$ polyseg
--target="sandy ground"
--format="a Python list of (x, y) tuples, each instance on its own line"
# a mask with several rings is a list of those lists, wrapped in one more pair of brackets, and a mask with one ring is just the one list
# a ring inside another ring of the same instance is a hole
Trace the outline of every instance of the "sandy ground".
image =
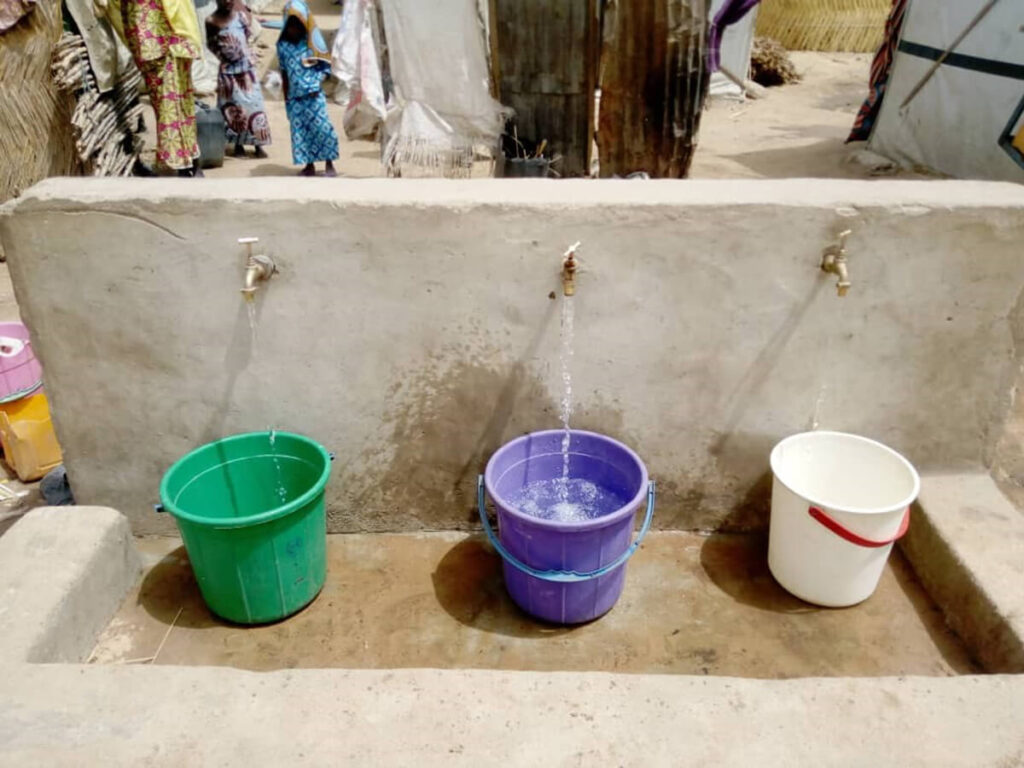
[(691, 178), (765, 178), (820, 177), (835, 178), (922, 177), (912, 172), (894, 170), (880, 173), (851, 159), (865, 148), (863, 143), (844, 144), (856, 114), (866, 95), (871, 54), (794, 52), (790, 55), (803, 78), (800, 83), (767, 89), (764, 99), (712, 99), (703, 116), (697, 150), (690, 173)]
[[(870, 54), (793, 52), (793, 60), (803, 77), (801, 83), (768, 89), (763, 98), (742, 100), (721, 98), (710, 100), (702, 119), (698, 148), (690, 174), (692, 178), (752, 178), (831, 177), (835, 178), (920, 177), (912, 172), (889, 170), (881, 173), (852, 159), (864, 145), (844, 143), (857, 110), (866, 94)], [(209, 177), (232, 177), (294, 175), (298, 169), (291, 161), (290, 134), (283, 102), (267, 97), (266, 104), (273, 140), (266, 159), (226, 157), (223, 167), (206, 170)], [(342, 129), (343, 108), (328, 97), (328, 111), (340, 137), (340, 159), (337, 164), (340, 176), (358, 178), (381, 176), (380, 149), (375, 141), (347, 140)], [(330, 41), (339, 21), (338, 9), (328, 0), (313, 3), (319, 24)], [(273, 47), (278, 31), (265, 29), (258, 42), (261, 74), (276, 66)], [(261, 16), (268, 18), (277, 16), (271, 5)], [(147, 136), (147, 144), (154, 144), (154, 137)]]

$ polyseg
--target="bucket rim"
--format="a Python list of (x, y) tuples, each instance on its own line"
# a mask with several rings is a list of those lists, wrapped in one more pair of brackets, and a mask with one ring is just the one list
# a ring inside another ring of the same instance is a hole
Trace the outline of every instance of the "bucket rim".
[[(318, 442), (304, 435), (280, 430), (263, 430), (236, 434), (206, 443), (190, 451), (178, 459), (164, 474), (160, 484), (159, 492), (162, 505), (173, 517), (206, 527), (221, 528), (242, 528), (266, 523), (286, 516), (306, 505), (323, 491), (329, 478), (332, 463), (329, 452)], [(237, 442), (257, 437), (269, 438), (272, 432), (276, 437), (292, 438), (310, 445), (316, 449), (323, 459), (324, 468), (317, 480), (307, 491), (286, 504), (247, 517), (213, 518), (194, 514), (181, 509), (171, 498), (168, 487), (169, 479), (182, 464), (197, 454), (220, 444)]]
[(564, 429), (549, 429), (527, 433), (505, 443), (496, 450), (488, 461), (484, 473), (484, 482), (488, 494), (500, 508), (504, 512), (521, 521), (556, 531), (582, 531), (602, 528), (619, 522), (628, 516), (634, 514), (647, 497), (649, 478), (646, 466), (637, 453), (620, 441), (601, 433), (586, 430), (570, 429), (570, 435), (580, 435), (598, 439), (613, 445), (629, 456), (640, 469), (641, 479), (637, 492), (632, 499), (616, 510), (596, 518), (582, 521), (554, 521), (532, 516), (518, 510), (494, 490), (495, 480), (495, 461), (507, 448), (529, 440), (564, 434)]
[[(793, 434), (778, 442), (772, 450), (770, 457), (770, 465), (774, 479), (797, 496), (816, 506), (837, 512), (864, 515), (881, 515), (904, 511), (916, 500), (920, 492), (920, 475), (911, 462), (899, 452), (879, 441), (857, 434), (839, 431), (823, 430), (813, 430)], [(787, 443), (808, 439), (809, 436), (821, 436), (840, 437), (871, 445), (897, 459), (909, 473), (913, 482), (912, 490), (908, 496), (896, 504), (878, 508), (869, 508), (829, 504), (797, 490), (784, 480), (779, 471), (780, 453)]]

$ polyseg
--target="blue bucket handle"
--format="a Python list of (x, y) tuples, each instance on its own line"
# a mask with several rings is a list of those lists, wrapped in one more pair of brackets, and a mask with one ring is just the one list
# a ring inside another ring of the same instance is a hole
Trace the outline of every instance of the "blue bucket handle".
[(515, 557), (501, 544), (492, 527), (486, 513), (486, 492), (483, 474), (478, 479), (478, 509), (484, 531), (490, 543), (504, 560), (522, 572), (540, 579), (553, 582), (570, 583), (586, 581), (602, 576), (624, 564), (637, 550), (648, 531), (652, 521), (655, 503), (655, 484), (653, 480), (648, 483), (646, 514), (638, 536), (622, 554), (610, 563), (595, 570), (586, 572), (555, 570), (542, 570), (534, 568), (522, 562)]

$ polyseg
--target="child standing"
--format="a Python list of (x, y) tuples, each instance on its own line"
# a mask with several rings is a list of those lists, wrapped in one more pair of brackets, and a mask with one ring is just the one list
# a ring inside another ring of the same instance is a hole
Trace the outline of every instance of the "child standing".
[(283, 10), (284, 26), (277, 43), (277, 52), (281, 70), (287, 113), (291, 131), (293, 162), (305, 166), (299, 175), (315, 176), (315, 161), (325, 161), (325, 176), (337, 176), (333, 161), (339, 157), (338, 138), (328, 116), (326, 99), (322, 89), (322, 83), (330, 69), (330, 57), (323, 37), (311, 13), (303, 0), (288, 0)]
[(206, 25), (208, 46), (220, 61), (217, 92), (218, 106), (225, 119), (227, 139), (235, 143), (235, 157), (245, 157), (244, 145), (255, 145), (255, 158), (268, 157), (262, 147), (271, 143), (270, 128), (259, 83), (257, 79), (255, 62), (249, 48), (252, 23), (251, 11), (242, 0), (217, 0), (216, 12), (207, 18)]

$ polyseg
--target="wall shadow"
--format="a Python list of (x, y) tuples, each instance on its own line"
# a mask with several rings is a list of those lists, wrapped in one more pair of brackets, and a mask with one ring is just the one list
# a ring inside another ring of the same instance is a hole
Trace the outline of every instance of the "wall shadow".
[(439, 561), (431, 577), (436, 598), (445, 611), (462, 624), (486, 632), (520, 638), (543, 638), (567, 634), (584, 625), (565, 626), (548, 624), (530, 616), (518, 608), (508, 596), (504, 583), (501, 558), (480, 535), (463, 539), (452, 547)]
[(909, 561), (897, 546), (891, 553), (888, 566), (895, 578), (897, 584), (920, 619), (932, 642), (943, 658), (957, 674), (978, 674), (985, 671), (981, 664), (974, 659), (965, 643), (946, 623), (944, 612), (931, 598), (918, 578)]

